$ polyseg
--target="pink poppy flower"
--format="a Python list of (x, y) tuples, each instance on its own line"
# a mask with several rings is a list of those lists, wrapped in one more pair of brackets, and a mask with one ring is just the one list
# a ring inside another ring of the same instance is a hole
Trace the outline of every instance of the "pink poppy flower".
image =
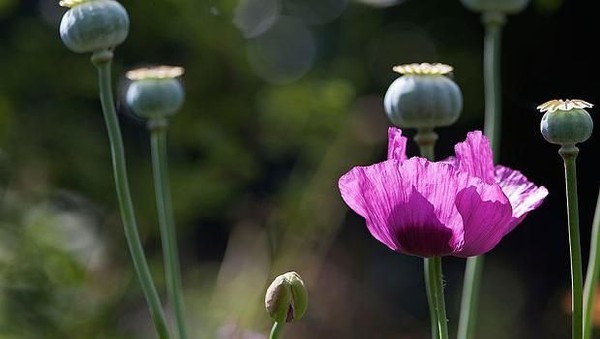
[(366, 220), (367, 228), (374, 237), (394, 251), (421, 257), (444, 256), (469, 257), (483, 254), (494, 248), (506, 234), (515, 228), (529, 212), (539, 207), (548, 193), (546, 187), (533, 185), (521, 172), (499, 165), (494, 167), (491, 149), (487, 138), (479, 131), (469, 132), (465, 141), (455, 145), (455, 156), (438, 162), (432, 162), (420, 157), (406, 158), (406, 140), (400, 129), (391, 127), (389, 131), (388, 160), (369, 166), (356, 166), (339, 179), (339, 188), (343, 199), (349, 207)]

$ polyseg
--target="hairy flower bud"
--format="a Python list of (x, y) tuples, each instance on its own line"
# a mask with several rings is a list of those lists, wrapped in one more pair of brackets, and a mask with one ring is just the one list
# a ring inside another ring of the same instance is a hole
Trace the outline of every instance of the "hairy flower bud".
[(267, 311), (273, 320), (277, 322), (289, 322), (300, 319), (306, 311), (308, 299), (307, 292), (301, 277), (294, 271), (277, 276), (266, 291), (265, 300), (265, 306)]
[(394, 125), (404, 128), (414, 128), (448, 126), (452, 124), (459, 118), (463, 103), (461, 90), (453, 80), (447, 76), (453, 69), (450, 65), (422, 63), (397, 66), (393, 69), (402, 75), (390, 85), (385, 95), (384, 102), (385, 109), (389, 119)]
[(551, 100), (537, 107), (541, 112), (545, 112), (540, 124), (540, 129), (543, 136), (548, 142), (561, 145), (574, 145), (586, 141), (591, 136), (593, 128), (593, 121), (590, 115), (585, 109), (594, 106), (582, 100), (573, 99), (575, 100)]
[(78, 53), (95, 52), (112, 49), (123, 42), (127, 37), (129, 29), (129, 18), (126, 10), (119, 2), (112, 0), (66, 0), (59, 2), (62, 7), (71, 7), (63, 16), (60, 25), (60, 36), (64, 44), (71, 50)]
[(127, 72), (126, 76), (131, 82), (127, 89), (126, 96), (126, 101), (134, 113), (139, 116), (148, 119), (156, 119), (165, 118), (174, 114), (181, 108), (184, 100), (184, 90), (182, 84), (177, 78), (182, 75), (184, 71), (182, 67), (158, 66), (159, 67), (141, 68)]

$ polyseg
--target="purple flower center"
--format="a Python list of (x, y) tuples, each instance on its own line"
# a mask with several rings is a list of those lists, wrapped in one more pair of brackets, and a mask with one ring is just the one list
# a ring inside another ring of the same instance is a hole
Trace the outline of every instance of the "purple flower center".
[[(407, 253), (422, 257), (427, 257), (450, 254), (455, 251), (450, 245), (453, 234), (452, 230), (443, 225), (435, 214), (434, 206), (420, 193), (414, 188), (407, 202), (398, 204), (393, 210), (388, 220), (389, 224), (394, 231), (392, 235), (396, 245)], [(407, 225), (407, 219), (412, 220)]]

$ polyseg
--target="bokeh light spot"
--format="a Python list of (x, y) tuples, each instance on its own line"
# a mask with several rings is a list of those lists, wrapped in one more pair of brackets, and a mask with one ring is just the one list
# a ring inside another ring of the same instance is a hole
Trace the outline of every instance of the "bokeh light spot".
[(254, 39), (250, 40), (248, 48), (248, 55), (249, 61), (255, 72), (260, 76), (266, 80), (273, 83), (287, 83), (296, 80), (305, 74), (312, 66), (315, 58), (316, 50), (315, 41), (312, 33), (301, 21), (291, 17), (282, 16), (267, 32)]
[(281, 8), (279, 0), (241, 0), (235, 10), (233, 22), (242, 32), (246, 38), (251, 38), (256, 37), (268, 30), (277, 20), (280, 14)]

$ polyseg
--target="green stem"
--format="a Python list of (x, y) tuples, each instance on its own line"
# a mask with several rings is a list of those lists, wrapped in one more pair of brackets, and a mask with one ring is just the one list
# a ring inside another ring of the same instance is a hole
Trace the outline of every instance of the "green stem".
[(435, 157), (434, 152), (434, 147), (438, 137), (437, 133), (431, 128), (419, 128), (414, 138), (415, 143), (418, 145), (422, 157), (423, 157), (433, 162)]
[[(495, 164), (499, 160), (500, 147), (501, 121), (502, 120), (501, 101), (500, 63), (501, 49), (501, 34), (505, 19), (504, 15), (500, 13), (485, 13), (482, 17), (486, 32), (484, 40), (484, 79), (485, 101), (484, 134), (489, 138)], [(466, 263), (457, 337), (459, 339), (471, 339), (474, 335), (479, 293), (483, 268), (484, 255), (467, 258)]]
[(181, 277), (174, 217), (172, 208), (170, 188), (168, 180), (167, 135), (167, 120), (151, 120), (148, 125), (151, 135), (151, 143), (152, 165), (160, 231), (161, 235), (163, 251), (163, 255), (165, 259), (165, 274), (168, 297), (174, 308), (177, 335), (179, 339), (187, 339), (187, 334), (185, 321)]
[(434, 288), (432, 285), (431, 276), (432, 278), (434, 267), (433, 269), (433, 264), (430, 258), (424, 258), (424, 270), (426, 291), (429, 309), (430, 317), (430, 321), (431, 335), (432, 339), (438, 338), (437, 313), (435, 312), (434, 295)]
[[(434, 339), (439, 337), (438, 316), (436, 311), (435, 296), (435, 263), (432, 258), (424, 258), (424, 273), (427, 297), (429, 307), (431, 332), (432, 338)], [(434, 161), (434, 147), (438, 137), (432, 128), (419, 128), (414, 138), (415, 142), (419, 147), (421, 156), (431, 161)]]
[(137, 228), (133, 206), (128, 182), (124, 150), (121, 133), (116, 112), (114, 106), (111, 83), (111, 74), (112, 52), (108, 51), (96, 52), (92, 57), (92, 62), (98, 70), (99, 80), (99, 91), (102, 108), (105, 120), (110, 143), (113, 165), (114, 177), (117, 194), (125, 235), (135, 269), (148, 305), (157, 332), (160, 338), (170, 338), (162, 308), (143, 250)]
[(280, 335), (284, 325), (284, 323), (279, 322), (275, 322), (273, 325), (273, 326), (270, 333), (269, 339), (278, 339)]
[(430, 277), (429, 277), (432, 289), (432, 293), (434, 309), (436, 315), (438, 338), (441, 339), (449, 339), (448, 332), (446, 310), (445, 306), (443, 286), (443, 279), (442, 270), (441, 257), (433, 257), (429, 259), (431, 263), (431, 270), (429, 271)]
[(482, 254), (481, 256), (471, 257), (467, 258), (466, 263), (461, 301), (460, 314), (457, 338), (462, 339), (473, 338), (475, 332), (476, 315), (480, 284), (482, 272), (484, 257)]
[(571, 269), (571, 274), (572, 296), (571, 300), (572, 310), (572, 338), (577, 339), (582, 338), (583, 324), (583, 319), (582, 315), (583, 311), (582, 276), (582, 265), (580, 239), (578, 204), (576, 170), (576, 158), (579, 151), (577, 147), (573, 145), (564, 145), (559, 149), (559, 153), (564, 161), (565, 173), (567, 206)]
[(599, 191), (592, 227), (592, 232), (590, 250), (584, 288), (584, 318), (583, 339), (592, 339), (592, 319), (600, 268), (600, 252), (599, 248), (600, 244), (600, 193)]
[(493, 154), (496, 161), (499, 154), (501, 127), (502, 118), (500, 65), (501, 49), (501, 34), (504, 23), (504, 16), (499, 13), (486, 13), (483, 17), (486, 32), (484, 40), (484, 80), (485, 102), (484, 133), (490, 141)]

